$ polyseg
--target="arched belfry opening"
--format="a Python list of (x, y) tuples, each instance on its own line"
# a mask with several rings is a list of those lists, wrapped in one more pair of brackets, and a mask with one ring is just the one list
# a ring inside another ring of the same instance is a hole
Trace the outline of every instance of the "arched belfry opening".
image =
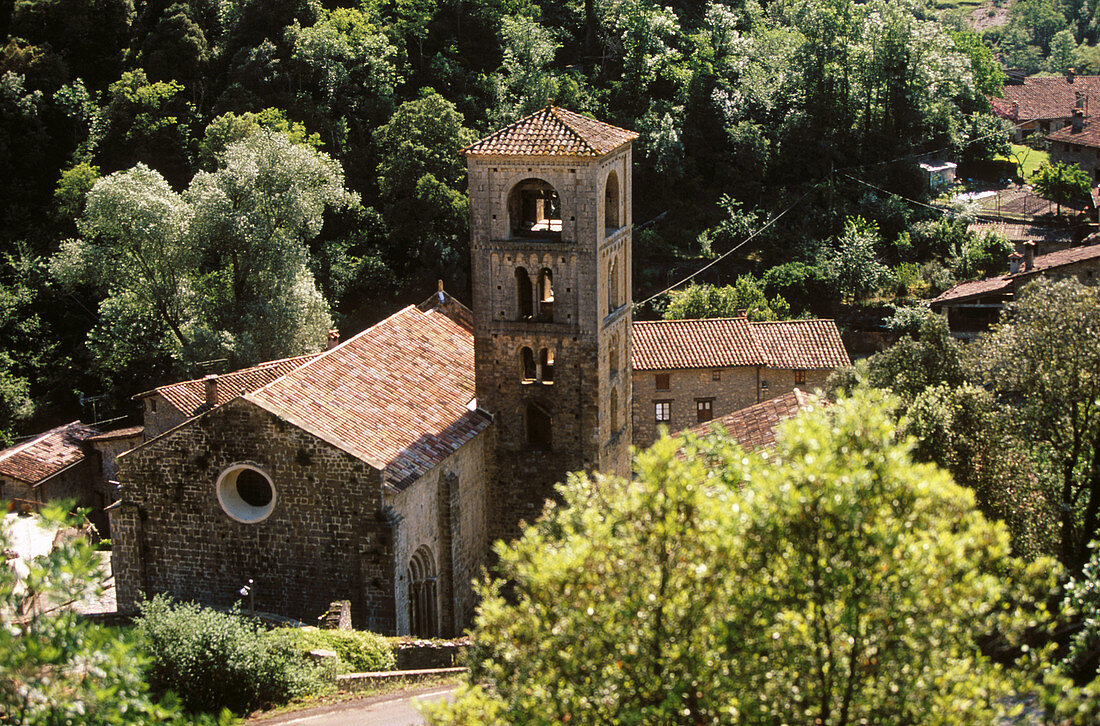
[(562, 231), (562, 211), (560, 197), (552, 185), (540, 179), (531, 178), (518, 182), (509, 193), (508, 204), (511, 237), (536, 237), (559, 239)]
[(615, 171), (611, 171), (608, 176), (605, 186), (605, 235), (609, 235), (616, 230), (622, 225), (621, 216), (621, 198), (619, 182)]
[(621, 291), (620, 274), (617, 257), (613, 257), (610, 261), (608, 275), (608, 313), (615, 311), (622, 305), (621, 298)]
[(521, 349), (522, 371), (522, 379), (524, 383), (529, 383), (533, 382), (537, 379), (536, 362), (533, 350), (529, 347), (525, 346)]
[(553, 272), (548, 268), (542, 268), (539, 274), (538, 283), (539, 311), (538, 309), (539, 321), (549, 322), (553, 322), (554, 318), (554, 305)]
[(530, 320), (533, 316), (533, 292), (531, 278), (525, 267), (518, 267), (515, 271), (515, 281), (517, 305), (517, 321)]
[(434, 556), (426, 545), (422, 545), (416, 551), (410, 561), (407, 570), (409, 621), (411, 635), (422, 638), (438, 637), (438, 609), (437, 578)]

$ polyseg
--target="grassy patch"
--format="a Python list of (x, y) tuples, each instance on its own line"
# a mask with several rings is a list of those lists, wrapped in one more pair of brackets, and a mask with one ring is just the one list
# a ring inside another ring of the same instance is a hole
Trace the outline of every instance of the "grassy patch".
[(960, 9), (970, 11), (984, 6), (989, 5), (988, 0), (933, 0), (932, 4), (935, 8), (943, 10), (958, 10)]
[(1029, 179), (1042, 163), (1049, 161), (1049, 153), (1044, 151), (1039, 151), (1031, 148), (1025, 145), (1017, 144), (1011, 144), (1012, 152), (1010, 160), (1018, 162), (1020, 166), (1021, 174), (1025, 180)]
[(257, 710), (249, 715), (248, 722), (258, 721), (282, 714), (350, 701), (385, 696), (407, 692), (414, 693), (450, 686), (458, 686), (466, 676), (462, 673), (425, 677), (413, 684), (400, 681), (384, 681), (370, 687), (354, 691), (341, 691), (320, 695), (308, 696), (265, 710)]

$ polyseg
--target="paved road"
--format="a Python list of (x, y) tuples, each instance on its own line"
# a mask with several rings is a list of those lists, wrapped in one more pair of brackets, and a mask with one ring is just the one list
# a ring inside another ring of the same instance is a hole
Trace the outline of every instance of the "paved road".
[(429, 701), (452, 697), (455, 686), (425, 688), (418, 691), (408, 691), (391, 696), (377, 697), (351, 701), (286, 714), (269, 719), (250, 721), (251, 726), (419, 726), (425, 723), (412, 704), (414, 700)]

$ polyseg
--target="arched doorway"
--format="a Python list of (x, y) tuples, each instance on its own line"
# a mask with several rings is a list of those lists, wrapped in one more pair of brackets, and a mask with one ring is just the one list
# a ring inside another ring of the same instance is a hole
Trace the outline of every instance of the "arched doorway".
[(431, 638), (438, 636), (437, 578), (434, 558), (430, 550), (425, 544), (416, 550), (410, 561), (407, 572), (410, 635), (422, 638)]

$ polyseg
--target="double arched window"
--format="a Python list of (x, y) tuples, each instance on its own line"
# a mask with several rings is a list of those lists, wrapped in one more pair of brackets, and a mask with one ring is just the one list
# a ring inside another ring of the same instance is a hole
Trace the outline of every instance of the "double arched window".
[(554, 367), (555, 357), (553, 348), (542, 348), (539, 352), (537, 359), (532, 348), (525, 346), (520, 349), (520, 355), (522, 370), (522, 383), (527, 384), (535, 383), (552, 384), (554, 377)]
[(434, 558), (430, 550), (426, 545), (422, 545), (416, 551), (411, 559), (407, 569), (410, 634), (420, 638), (431, 638), (438, 636), (437, 578)]

